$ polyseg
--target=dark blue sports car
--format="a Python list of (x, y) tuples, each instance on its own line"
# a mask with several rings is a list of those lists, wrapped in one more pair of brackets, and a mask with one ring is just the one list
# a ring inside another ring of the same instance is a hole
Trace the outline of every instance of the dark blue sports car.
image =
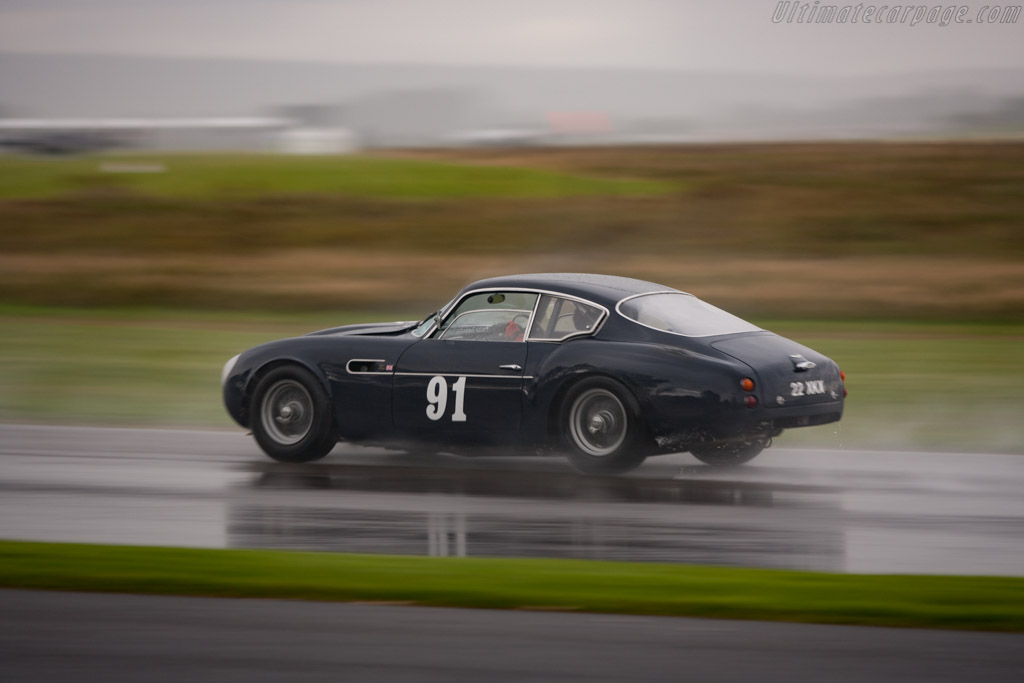
[(681, 291), (634, 279), (586, 274), (536, 274), (492, 278), (470, 284), (440, 310), (419, 322), (349, 325), (260, 345), (232, 358), (222, 370), (224, 403), (233, 420), (252, 430), (261, 448), (276, 461), (305, 462), (323, 458), (339, 440), (479, 453), (485, 446), (564, 453), (578, 469), (588, 473), (626, 472), (653, 454), (687, 451), (710, 465), (735, 465), (751, 460), (785, 429), (839, 421), (845, 402), (844, 375), (832, 360), (808, 348), (760, 328)]

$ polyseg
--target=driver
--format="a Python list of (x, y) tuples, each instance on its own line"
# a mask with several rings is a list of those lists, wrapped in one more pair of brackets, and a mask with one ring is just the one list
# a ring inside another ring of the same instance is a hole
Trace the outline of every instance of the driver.
[(523, 341), (525, 329), (515, 321), (524, 315), (520, 313), (513, 316), (513, 317), (507, 324), (504, 331), (504, 335), (507, 340), (516, 342)]

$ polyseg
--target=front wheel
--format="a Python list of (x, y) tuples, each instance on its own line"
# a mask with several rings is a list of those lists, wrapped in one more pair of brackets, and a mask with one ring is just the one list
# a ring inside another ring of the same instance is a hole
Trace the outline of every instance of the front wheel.
[(621, 384), (603, 377), (584, 380), (572, 388), (562, 404), (561, 419), (561, 436), (569, 459), (576, 468), (587, 474), (608, 474), (626, 472), (640, 465), (647, 455), (638, 446), (641, 429), (639, 410), (633, 398)]
[(274, 460), (297, 463), (321, 459), (329, 453), (337, 442), (330, 412), (330, 402), (320, 382), (307, 370), (297, 365), (274, 368), (260, 379), (252, 396), (250, 407), (253, 434), (261, 449)]
[(710, 443), (691, 449), (692, 455), (704, 463), (714, 467), (725, 468), (741, 465), (747, 463), (761, 453), (767, 446), (769, 442), (762, 440), (748, 441)]

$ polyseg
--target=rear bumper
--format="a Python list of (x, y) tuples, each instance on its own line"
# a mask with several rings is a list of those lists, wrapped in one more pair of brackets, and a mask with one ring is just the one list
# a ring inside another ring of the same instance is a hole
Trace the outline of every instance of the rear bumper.
[(710, 441), (719, 441), (757, 437), (765, 438), (776, 436), (784, 430), (839, 422), (842, 417), (844, 406), (843, 398), (838, 400), (800, 406), (747, 408), (744, 404), (735, 403), (718, 405), (699, 416), (692, 414), (686, 416), (678, 415), (674, 421), (670, 415), (660, 415), (660, 420), (651, 425), (655, 441), (662, 451), (688, 450), (689, 446)]
[(757, 421), (771, 421), (776, 428), (786, 429), (825, 424), (840, 421), (844, 408), (844, 400), (840, 399), (835, 401), (801, 406), (764, 408), (758, 409)]

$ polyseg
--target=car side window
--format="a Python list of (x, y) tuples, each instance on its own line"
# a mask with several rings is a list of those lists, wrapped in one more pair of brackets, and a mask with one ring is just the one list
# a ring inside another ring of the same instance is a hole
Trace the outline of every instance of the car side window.
[(496, 341), (522, 341), (525, 328), (531, 312), (518, 310), (490, 310), (486, 311), (471, 311), (460, 315), (440, 333), (439, 338), (446, 340)]
[(524, 334), (529, 325), (538, 296), (534, 293), (522, 292), (485, 292), (468, 296), (444, 319), (439, 330), (434, 334), (434, 338), (449, 340), (497, 341), (523, 341)]
[(530, 334), (529, 340), (560, 341), (572, 336), (586, 334), (594, 331), (603, 317), (603, 311), (595, 307), (582, 302), (549, 295), (543, 295), (538, 306), (536, 320)]

